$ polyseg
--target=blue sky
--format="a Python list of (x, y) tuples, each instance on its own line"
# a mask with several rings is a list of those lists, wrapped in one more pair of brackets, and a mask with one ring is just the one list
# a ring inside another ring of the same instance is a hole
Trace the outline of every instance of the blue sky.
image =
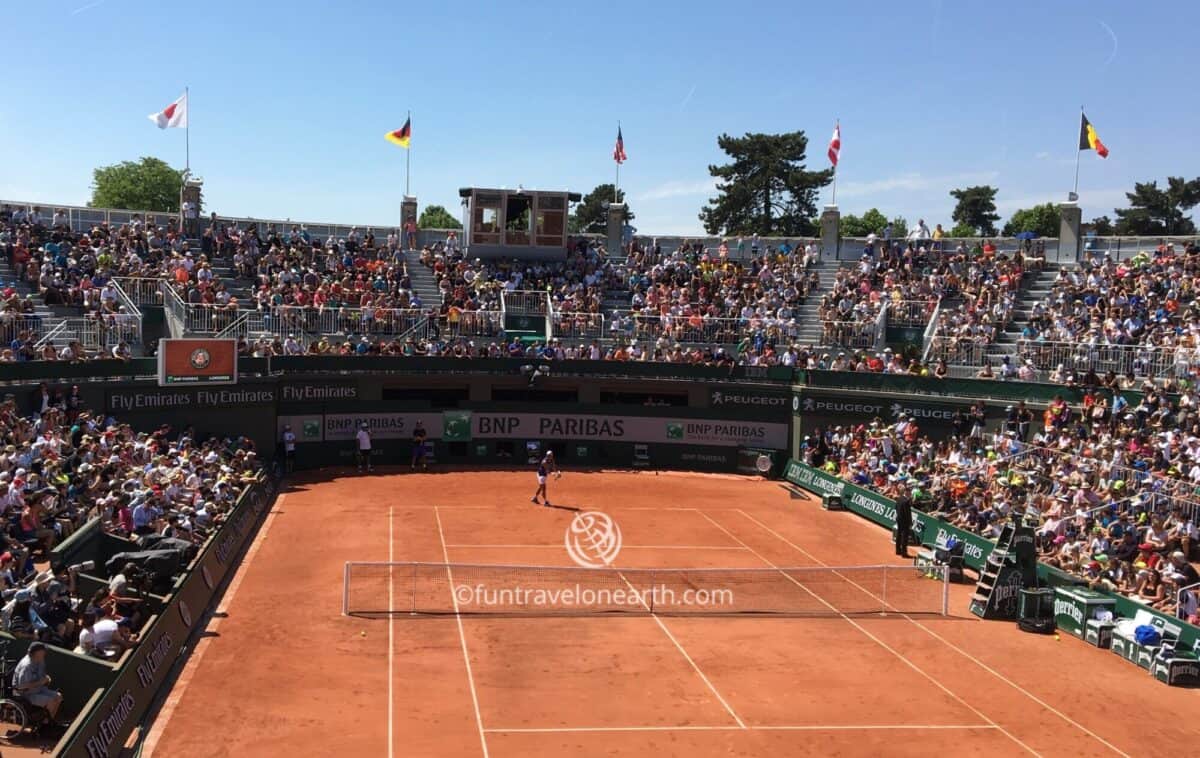
[(949, 224), (953, 187), (987, 182), (999, 187), (1000, 212), (1065, 197), (1072, 181), (1080, 104), (1112, 152), (1107, 161), (1085, 152), (1080, 180), (1085, 219), (1111, 211), (1135, 181), (1200, 173), (1194, 136), (1200, 107), (1186, 86), (1194, 66), (1181, 30), (1200, 28), (1200, 5), (1180, 2), (1144, 5), (1118, 2), (1022, 2), (798, 3), (792, 2), (404, 3), (357, 0), (180, 4), (130, 0), (0, 0), (5, 86), (0, 102), (0, 199), (84, 204), (93, 167), (151, 154), (183, 167), (185, 135), (179, 130), (159, 131), (145, 118), (191, 87), (191, 167), (205, 179), (206, 209), (234, 215), (372, 224), (395, 224), (404, 187), (404, 151), (382, 140), (413, 110), (412, 189), (422, 205), (441, 203), (458, 216), (457, 187), (473, 185), (587, 190), (613, 178), (612, 145), (620, 119), (629, 158), (620, 175), (641, 233), (697, 233), (697, 212), (713, 190), (706, 165), (722, 161), (717, 134), (804, 129), (810, 136), (809, 165), (820, 169), (835, 117), (843, 123), (838, 205), (850, 214), (875, 206), (888, 214)]

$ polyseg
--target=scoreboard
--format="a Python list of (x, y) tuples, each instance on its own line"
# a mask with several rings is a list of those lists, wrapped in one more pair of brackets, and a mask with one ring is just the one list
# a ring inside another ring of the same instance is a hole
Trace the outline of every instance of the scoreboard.
[(235, 384), (237, 380), (237, 360), (236, 339), (192, 338), (177, 339), (165, 338), (160, 339), (158, 353), (158, 385), (166, 386)]

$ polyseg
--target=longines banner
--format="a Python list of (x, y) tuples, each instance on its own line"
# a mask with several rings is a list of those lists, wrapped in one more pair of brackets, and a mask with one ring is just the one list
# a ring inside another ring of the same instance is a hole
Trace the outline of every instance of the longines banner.
[(464, 441), (474, 439), (589, 440), (786, 449), (788, 442), (787, 424), (755, 421), (557, 414), (455, 411), (452, 418), (440, 412), (414, 412), (280, 416), (278, 422), (280, 431), (285, 424), (290, 426), (300, 442), (351, 441), (362, 424), (366, 424), (375, 440), (409, 439), (418, 420), (423, 424), (429, 440)]
[[(784, 474), (786, 480), (819, 496), (836, 495), (842, 498), (843, 505), (853, 512), (889, 529), (895, 526), (896, 509), (894, 501), (867, 489), (859, 487), (819, 469), (807, 465), (800, 461), (793, 459), (788, 461)], [(994, 543), (980, 536), (957, 528), (941, 520), (914, 509), (912, 533), (920, 543), (931, 546), (951, 536), (965, 543), (964, 562), (973, 569), (980, 569), (994, 548)]]

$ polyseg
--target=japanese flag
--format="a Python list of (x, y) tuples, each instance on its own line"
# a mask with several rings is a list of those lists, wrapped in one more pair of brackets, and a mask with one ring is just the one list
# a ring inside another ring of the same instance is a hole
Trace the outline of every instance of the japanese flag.
[(187, 92), (185, 94), (159, 112), (150, 115), (147, 117), (161, 129), (172, 128), (184, 128), (188, 127), (187, 106)]

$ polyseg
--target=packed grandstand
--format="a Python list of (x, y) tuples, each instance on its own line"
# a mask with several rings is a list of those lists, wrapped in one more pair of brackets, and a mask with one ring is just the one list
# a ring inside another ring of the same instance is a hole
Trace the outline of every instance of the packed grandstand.
[[(172, 216), (129, 214), (121, 222), (86, 220), (54, 208), (5, 203), (0, 209), (3, 363), (121, 361), (154, 354), (154, 344), (142, 339), (140, 307), (160, 307), (188, 333), (233, 338), (242, 356), (390, 356), (641, 362), (796, 369), (799, 382), (811, 371), (1056, 384), (1079, 391), (1077, 402), (1058, 397), (1035, 409), (1014, 401), (999, 424), (985, 424), (986, 413), (956, 410), (948, 434), (935, 435), (909, 416), (809, 429), (794, 454), (816, 468), (891, 498), (912, 497), (918, 509), (992, 540), (1015, 515), (1035, 522), (1040, 559), (1094, 587), (1124, 595), (1156, 610), (1197, 622), (1200, 511), (1200, 313), (1194, 284), (1200, 251), (1193, 240), (1154, 240), (1133, 249), (1090, 239), (1080, 260), (1061, 261), (1049, 241), (931, 238), (843, 240), (834, 257), (816, 239), (688, 239), (636, 236), (615, 251), (596, 236), (573, 237), (562, 261), (473, 258), (454, 232), (422, 230), (417, 248), (403, 246), (399, 230), (349, 227), (318, 234), (305, 225), (211, 216), (190, 239)], [(148, 545), (164, 539), (200, 546), (263, 469), (251, 440), (211, 437), (202, 427), (140, 431), (80, 402), (77, 388), (43, 385), (26, 414), (10, 396), (0, 407), (0, 509), (8, 518), (0, 570), (5, 593), (4, 629), (11, 635), (110, 660), (138, 644), (143, 616), (125, 570), (91, 593), (76, 586), (77, 566), (49, 566), (50, 551), (86, 523), (98, 519), (104, 531)], [(515, 330), (505, 316), (514, 313), (544, 319), (545, 329)]]

